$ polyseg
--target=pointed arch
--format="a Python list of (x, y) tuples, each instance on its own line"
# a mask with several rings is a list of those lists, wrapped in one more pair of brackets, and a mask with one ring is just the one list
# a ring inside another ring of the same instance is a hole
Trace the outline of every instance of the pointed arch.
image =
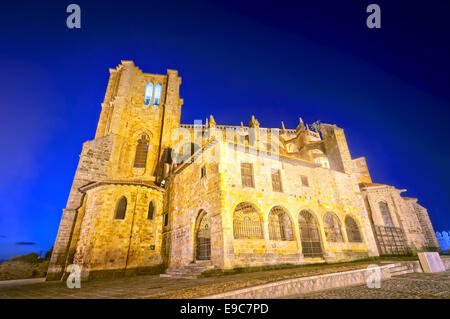
[(146, 87), (144, 99), (144, 105), (146, 106), (150, 106), (152, 102), (153, 94), (153, 90), (154, 86), (152, 82), (149, 82)]
[(127, 200), (125, 196), (121, 196), (123, 197), (120, 197), (116, 204), (114, 219), (125, 219), (127, 204)]
[(205, 210), (200, 210), (199, 214), (198, 214), (196, 222), (195, 239), (195, 260), (211, 260), (211, 223), (209, 214)]
[(288, 213), (285, 209), (280, 206), (275, 206), (270, 210), (268, 219), (269, 221), (269, 236), (270, 240), (285, 241), (290, 241), (294, 240), (293, 230), (292, 227), (292, 223)]
[(348, 241), (351, 242), (362, 242), (362, 239), (360, 231), (356, 222), (353, 217), (349, 216), (348, 214), (345, 219), (345, 224), (347, 235)]
[(134, 167), (137, 168), (145, 168), (146, 165), (149, 146), (149, 139), (148, 135), (144, 133), (140, 137), (137, 144), (134, 163)]
[(162, 86), (161, 84), (157, 84), (155, 87), (155, 93), (153, 105), (155, 106), (159, 106), (160, 104), (161, 94)]

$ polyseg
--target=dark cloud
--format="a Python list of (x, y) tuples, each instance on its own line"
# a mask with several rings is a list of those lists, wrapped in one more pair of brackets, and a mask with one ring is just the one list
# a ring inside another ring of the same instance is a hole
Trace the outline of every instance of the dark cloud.
[(17, 242), (14, 244), (19, 245), (36, 245), (36, 243), (34, 242)]

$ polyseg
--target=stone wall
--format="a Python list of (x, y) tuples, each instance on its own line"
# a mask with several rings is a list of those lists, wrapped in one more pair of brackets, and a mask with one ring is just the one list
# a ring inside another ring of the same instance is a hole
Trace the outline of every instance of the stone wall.
[(392, 186), (379, 184), (373, 184), (368, 186), (363, 187), (362, 193), (366, 200), (367, 207), (374, 225), (385, 226), (379, 206), (379, 202), (385, 202), (388, 206), (391, 219), (394, 227), (398, 227), (402, 229), (405, 235), (405, 238), (410, 249), (413, 252), (438, 246), (434, 235), (430, 233), (431, 222), (429, 220), (428, 214), (424, 208), (417, 203), (417, 199), (402, 197), (400, 194), (406, 190), (399, 190)]
[[(346, 287), (355, 285), (364, 284), (372, 273), (366, 269), (356, 270), (329, 274), (300, 278), (290, 279), (262, 285), (222, 293), (199, 298), (202, 299), (271, 299), (295, 295), (309, 293), (328, 289)], [(389, 265), (380, 267), (380, 280), (391, 279)]]
[[(110, 69), (110, 76), (96, 132), (95, 139), (84, 144), (80, 159), (66, 207), (64, 210), (50, 263), (47, 280), (61, 279), (67, 265), (72, 262), (75, 254), (75, 243), (79, 234), (84, 237), (83, 231), (84, 215), (89, 213), (90, 198), (86, 203), (86, 212), (81, 207), (85, 196), (79, 189), (90, 183), (105, 180), (132, 180), (159, 181), (162, 173), (160, 162), (164, 148), (170, 148), (171, 133), (179, 124), (182, 101), (179, 96), (179, 88), (181, 81), (177, 71), (168, 70), (167, 75), (150, 74), (144, 73), (130, 61), (124, 61), (115, 69)], [(143, 135), (147, 135), (149, 140), (148, 150), (145, 167), (133, 167), (138, 141)], [(149, 82), (162, 85), (160, 105), (144, 105), (145, 88)], [(72, 238), (75, 231), (76, 237)]]
[(80, 158), (68, 199), (66, 208), (64, 209), (59, 228), (55, 242), (47, 276), (47, 280), (57, 280), (61, 278), (65, 270), (69, 246), (74, 228), (79, 214), (78, 211), (82, 204), (84, 194), (78, 189), (81, 187), (93, 181), (107, 178), (110, 167), (110, 160), (114, 144), (114, 135), (109, 135), (84, 143)]
[[(143, 271), (163, 264), (160, 255), (162, 237), (161, 239), (163, 196), (161, 192), (148, 187), (131, 185), (102, 185), (87, 191), (85, 206), (83, 208), (85, 212), (80, 226), (79, 237), (74, 240), (76, 249), (72, 263), (79, 265), (82, 270), (82, 279), (90, 279), (105, 275), (101, 271), (113, 274), (126, 274), (126, 272), (135, 272), (138, 268)], [(123, 195), (127, 200), (125, 219), (115, 219), (115, 209), (118, 201)], [(148, 209), (151, 200), (155, 205), (153, 219), (148, 219)]]
[[(166, 188), (167, 190), (165, 198), (165, 212), (168, 213), (168, 226), (163, 228), (165, 244), (167, 248), (166, 262), (170, 267), (177, 266), (185, 266), (196, 261), (195, 251), (196, 245), (196, 229), (198, 218), (202, 212), (206, 212), (209, 216), (211, 224), (211, 261), (214, 266), (222, 269), (224, 265), (223, 250), (223, 227), (221, 209), (221, 196), (220, 185), (221, 181), (217, 162), (211, 160), (216, 148), (205, 149), (202, 157), (197, 159), (194, 163), (187, 164), (173, 174), (169, 180)], [(200, 173), (203, 166), (206, 170), (206, 175), (202, 178)]]
[[(383, 200), (388, 204), (394, 226), (403, 228), (409, 246), (417, 249), (437, 244), (426, 209), (414, 202), (401, 197), (401, 191), (389, 186), (360, 190), (359, 183), (371, 183), (370, 173), (364, 158), (352, 159), (343, 130), (335, 125), (323, 124), (315, 125), (314, 132), (301, 120), (296, 130), (261, 128), (254, 116), (247, 127), (217, 125), (212, 115), (206, 124), (180, 125), (182, 100), (179, 93), (181, 78), (176, 70), (168, 70), (165, 75), (143, 73), (132, 61), (123, 61), (116, 69), (110, 69), (110, 75), (94, 140), (84, 144), (66, 207), (63, 212), (49, 268), (47, 279), (60, 279), (68, 264), (77, 263), (83, 267), (83, 278), (95, 277), (102, 272), (111, 274), (146, 269), (153, 271), (164, 266), (182, 267), (196, 261), (196, 233), (200, 216), (209, 216), (211, 223), (211, 264), (218, 268), (227, 268), (285, 263), (302, 263), (349, 260), (379, 255), (371, 224), (383, 225), (377, 202)], [(236, 239), (233, 227), (235, 207), (244, 201), (254, 206), (261, 221), (262, 239)], [(299, 212), (307, 209), (317, 220), (324, 259), (303, 257), (299, 225)], [(187, 137), (188, 147), (193, 143), (203, 150), (193, 163), (173, 163), (172, 149), (178, 151), (186, 144), (182, 137)], [(327, 237), (323, 220), (327, 211), (336, 215), (343, 238), (343, 242), (331, 242)], [(283, 223), (290, 235), (274, 240), (269, 215), (273, 208), (285, 212)], [(144, 100), (146, 87), (150, 83), (161, 85), (161, 97), (159, 105), (145, 105)], [(362, 242), (349, 242), (345, 222), (348, 215), (354, 219), (361, 234)], [(254, 187), (242, 187), (241, 163), (253, 164)], [(123, 221), (112, 218), (119, 196), (126, 196), (128, 203), (126, 217)], [(143, 137), (148, 138), (148, 145), (143, 145), (147, 151), (145, 164), (135, 165), (136, 149)], [(282, 187), (282, 191), (274, 191), (271, 177), (274, 170), (279, 171)], [(145, 215), (152, 198), (158, 210), (153, 220), (146, 219)], [(281, 154), (272, 153), (279, 141)], [(165, 189), (158, 186), (163, 180), (166, 184)]]
[[(358, 185), (349, 175), (324, 168), (309, 162), (280, 157), (279, 159), (268, 156), (258, 156), (244, 147), (238, 147), (230, 143), (223, 143), (223, 152), (221, 152), (220, 171), (223, 180), (222, 185), (224, 203), (223, 212), (225, 218), (224, 223), (225, 228), (232, 230), (234, 209), (240, 202), (249, 202), (257, 208), (262, 217), (264, 228), (264, 239), (234, 239), (231, 231), (230, 237), (233, 243), (234, 256), (229, 256), (232, 267), (250, 266), (266, 264), (289, 263), (297, 263), (308, 262), (303, 258), (298, 223), (298, 214), (305, 209), (311, 212), (316, 218), (319, 225), (324, 253), (327, 260), (346, 260), (365, 257), (376, 254), (376, 250), (372, 251), (375, 245), (367, 214), (364, 208), (360, 206), (361, 200)], [(268, 215), (273, 206), (282, 206), (289, 215), (294, 236), (294, 242), (271, 241), (268, 235)], [(344, 242), (340, 243), (327, 242), (323, 225), (323, 215), (329, 211), (335, 213), (340, 221)], [(347, 239), (344, 219), (346, 215), (351, 215), (357, 223), (362, 234), (363, 243), (350, 243)], [(253, 163), (255, 188), (242, 187), (240, 162)], [(271, 169), (280, 169), (283, 192), (276, 192), (272, 190)], [(309, 186), (302, 185), (301, 175), (308, 177)]]

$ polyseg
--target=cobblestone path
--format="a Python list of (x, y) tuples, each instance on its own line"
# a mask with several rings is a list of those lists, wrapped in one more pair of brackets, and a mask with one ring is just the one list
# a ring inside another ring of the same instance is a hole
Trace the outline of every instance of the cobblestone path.
[(302, 299), (406, 299), (443, 298), (450, 299), (450, 271), (430, 274), (420, 273), (412, 273), (394, 277), (389, 280), (383, 281), (380, 288), (369, 288), (365, 285), (356, 286), (329, 290), (301, 295), (285, 297), (285, 298)]

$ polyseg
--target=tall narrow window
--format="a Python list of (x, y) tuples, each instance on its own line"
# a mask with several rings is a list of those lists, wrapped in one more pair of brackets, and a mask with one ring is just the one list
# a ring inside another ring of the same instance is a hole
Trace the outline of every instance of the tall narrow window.
[(254, 187), (253, 174), (253, 167), (251, 163), (241, 163), (241, 168), (242, 186), (245, 187)]
[(201, 178), (205, 177), (206, 175), (206, 166), (202, 166), (201, 169)]
[(149, 82), (151, 83), (148, 83), (145, 92), (144, 105), (146, 106), (150, 106), (152, 101), (153, 91), (153, 83)]
[(161, 84), (157, 84), (155, 87), (155, 96), (153, 104), (155, 106), (159, 106), (160, 102), (161, 95), (161, 91), (162, 87)]
[(279, 192), (283, 192), (281, 181), (281, 177), (280, 170), (273, 170), (271, 175), (272, 181), (273, 191)]
[(126, 208), (127, 206), (127, 201), (125, 197), (123, 195), (118, 201), (116, 205), (115, 214), (114, 218), (117, 219), (125, 219)]
[(134, 167), (137, 168), (143, 168), (146, 166), (147, 156), (149, 144), (149, 137), (145, 134), (143, 135), (142, 135), (138, 141), (138, 144), (136, 148), (135, 158), (134, 163)]
[(393, 225), (390, 214), (388, 206), (386, 202), (379, 202), (379, 207), (384, 224), (387, 227), (393, 227)]
[(148, 214), (147, 219), (151, 220), (153, 219), (155, 207), (153, 201), (150, 201), (148, 210)]
[(167, 211), (164, 215), (164, 226), (168, 226), (168, 213)]

